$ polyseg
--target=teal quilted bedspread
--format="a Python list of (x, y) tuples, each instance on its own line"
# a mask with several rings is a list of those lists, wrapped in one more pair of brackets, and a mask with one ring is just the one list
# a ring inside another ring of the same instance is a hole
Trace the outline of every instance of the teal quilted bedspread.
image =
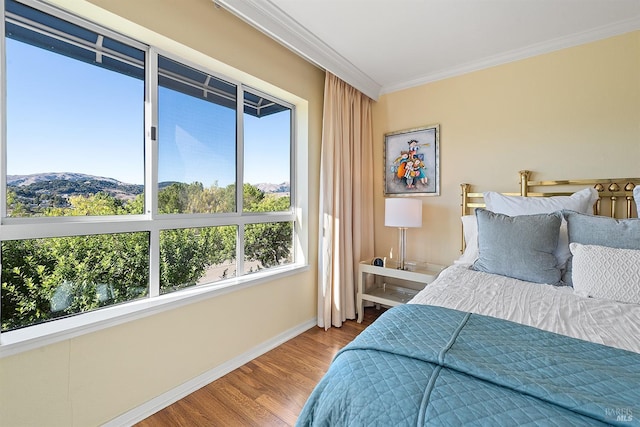
[(302, 410), (297, 426), (448, 426), (471, 425), (502, 426), (590, 426), (605, 425), (640, 426), (640, 354), (592, 343), (489, 317), (438, 307), (419, 305), (402, 305), (389, 310), (338, 353), (327, 373), (316, 387)]

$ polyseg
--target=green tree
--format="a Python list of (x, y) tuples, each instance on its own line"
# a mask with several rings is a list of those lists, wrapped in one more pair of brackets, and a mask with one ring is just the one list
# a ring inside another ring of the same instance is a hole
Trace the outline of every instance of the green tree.
[[(285, 262), (291, 260), (291, 253), (293, 234), (292, 222), (274, 222), (270, 223), (249, 224), (245, 228), (245, 257), (251, 261), (259, 261), (262, 267), (267, 268), (279, 265)], [(253, 212), (270, 212), (286, 210), (289, 206), (289, 197), (263, 197), (259, 202), (253, 206)]]
[(256, 187), (249, 184), (244, 184), (243, 189), (243, 197), (244, 211), (251, 212), (259, 212), (258, 208), (260, 204), (265, 198), (265, 193)]
[[(4, 241), (2, 245), (2, 294), (1, 321), (3, 330), (26, 326), (57, 317), (92, 310), (103, 306), (132, 300), (147, 295), (149, 280), (149, 232), (144, 232), (125, 233)], [(236, 258), (236, 226), (211, 227), (165, 230), (160, 233), (160, 286), (163, 293), (195, 285), (205, 275), (208, 268)], [(216, 186), (205, 188), (199, 183), (187, 184), (175, 183), (162, 190), (158, 196), (162, 201), (161, 213), (210, 212), (234, 212), (236, 189), (233, 184), (223, 188)], [(275, 222), (264, 224), (250, 224), (245, 227), (245, 258), (250, 261), (260, 261), (260, 267), (269, 267), (281, 264), (291, 258), (292, 236), (292, 222)], [(70, 196), (68, 207), (52, 207), (44, 210), (43, 215), (64, 216), (142, 214), (144, 210), (144, 195), (140, 194), (131, 200), (122, 201), (104, 192), (87, 196)], [(245, 210), (252, 212), (282, 211), (289, 208), (289, 198), (266, 195), (254, 186), (245, 183), (243, 190)], [(28, 211), (17, 199), (15, 193), (9, 192), (8, 203), (16, 214)]]
[(14, 190), (7, 190), (7, 215), (13, 217), (22, 217), (29, 216), (29, 211), (25, 205), (19, 200)]
[(50, 208), (44, 211), (46, 216), (93, 216), (114, 215), (123, 214), (126, 210), (123, 201), (119, 200), (107, 193), (100, 192), (93, 195), (85, 196), (73, 196), (69, 197), (70, 207), (63, 208), (57, 207)]
[(143, 214), (145, 205), (144, 204), (144, 194), (138, 194), (135, 198), (129, 201), (123, 205), (123, 214)]
[(107, 234), (88, 236), (79, 236), (47, 239), (46, 243), (56, 264), (54, 273), (58, 279), (59, 283), (68, 282), (73, 285), (68, 288), (73, 291), (71, 295), (73, 302), (66, 310), (72, 313), (90, 310), (100, 306), (128, 301), (146, 295), (148, 287), (149, 235), (146, 231), (135, 233)]
[[(149, 232), (128, 233), (5, 241), (2, 245), (2, 330), (29, 325), (60, 316), (91, 310), (101, 306), (128, 301), (146, 295), (148, 291)], [(114, 215), (126, 210), (137, 213), (142, 213), (143, 197), (136, 197), (129, 206), (105, 193), (100, 193), (87, 197), (75, 196), (70, 198), (72, 205), (68, 208), (52, 208), (46, 211), (47, 215), (64, 216), (91, 215)]]
[(55, 291), (55, 285), (51, 279), (55, 266), (55, 260), (50, 257), (38, 240), (22, 240), (20, 241), (6, 241), (2, 243), (2, 300), (1, 304), (2, 330), (10, 329), (28, 325), (48, 319), (50, 315), (50, 301)]
[(225, 188), (219, 187), (215, 184), (206, 189), (200, 182), (195, 182), (190, 184), (182, 183), (174, 183), (164, 188), (159, 192), (158, 199), (159, 212), (165, 214), (196, 213), (228, 213), (235, 211), (235, 185), (231, 185)]
[(189, 228), (185, 229), (163, 230), (160, 235), (160, 284), (161, 292), (164, 293), (195, 285), (209, 266), (217, 261), (220, 262), (211, 233), (206, 232), (206, 229)]
[(158, 196), (158, 201), (159, 211), (166, 214), (183, 213), (185, 212), (188, 205), (188, 184), (182, 183), (174, 183), (159, 191)]

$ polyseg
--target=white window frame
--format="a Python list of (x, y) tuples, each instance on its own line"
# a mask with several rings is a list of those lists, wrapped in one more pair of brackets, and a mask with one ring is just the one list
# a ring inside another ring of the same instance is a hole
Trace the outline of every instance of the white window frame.
[[(0, 236), (1, 240), (12, 240), (145, 231), (150, 233), (149, 297), (144, 298), (6, 332), (0, 334), (0, 358), (61, 341), (191, 303), (248, 287), (257, 285), (309, 269), (307, 258), (309, 232), (308, 227), (308, 200), (304, 190), (308, 184), (307, 165), (306, 127), (302, 129), (307, 119), (306, 102), (292, 96), (292, 103), (223, 75), (205, 64), (210, 58), (200, 55), (201, 62), (181, 58), (172, 52), (179, 50), (148, 45), (37, 0), (17, 0), (24, 4), (105, 35), (146, 52), (144, 129), (145, 133), (145, 212), (141, 215), (90, 217), (51, 217), (17, 218), (6, 217), (6, 97), (6, 56), (4, 47), (5, 25), (3, 1), (1, 27), (3, 41), (0, 45), (1, 72), (0, 114), (2, 142), (0, 146)], [(157, 203), (158, 175), (158, 141), (152, 139), (152, 127), (158, 128), (157, 95), (157, 74), (158, 54), (235, 84), (237, 88), (237, 123), (236, 212), (227, 214), (195, 214), (159, 215)], [(290, 210), (285, 212), (243, 213), (243, 103), (245, 90), (284, 105), (292, 110), (291, 131)], [(218, 226), (231, 225), (238, 227), (237, 254), (236, 261), (237, 277), (188, 288), (164, 295), (159, 293), (159, 236), (161, 230)], [(256, 273), (243, 274), (244, 249), (243, 232), (245, 224), (293, 222), (293, 263), (262, 270)], [(168, 41), (167, 46), (179, 46), (176, 42)], [(303, 111), (298, 118), (300, 106)]]

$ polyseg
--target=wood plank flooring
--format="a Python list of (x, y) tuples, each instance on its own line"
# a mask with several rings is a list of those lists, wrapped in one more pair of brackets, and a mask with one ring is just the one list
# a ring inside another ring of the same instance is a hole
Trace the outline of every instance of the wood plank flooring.
[(311, 329), (244, 365), (137, 424), (136, 427), (217, 426), (293, 426), (307, 398), (327, 369), (336, 352), (348, 343), (383, 312), (372, 307), (365, 309), (363, 324), (359, 324), (354, 320), (345, 322), (341, 328), (331, 328), (327, 331), (317, 327)]

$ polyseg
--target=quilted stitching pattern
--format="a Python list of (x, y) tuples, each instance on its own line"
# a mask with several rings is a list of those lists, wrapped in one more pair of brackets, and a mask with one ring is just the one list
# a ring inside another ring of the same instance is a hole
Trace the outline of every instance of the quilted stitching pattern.
[[(309, 420), (304, 425), (317, 425), (321, 420), (321, 425), (336, 426), (371, 426), (416, 425), (423, 392), (435, 367), (414, 359), (404, 359), (400, 364), (396, 355), (371, 350), (346, 352), (336, 360), (309, 399), (300, 418)], [(322, 399), (320, 395), (324, 390), (333, 400)]]
[[(362, 425), (415, 425), (420, 415), (425, 415), (425, 425), (455, 425), (471, 423), (475, 425), (599, 425), (598, 419), (605, 423), (616, 423), (611, 412), (621, 407), (640, 412), (640, 354), (615, 349), (484, 316), (472, 315), (444, 308), (416, 305), (402, 305), (390, 310), (339, 353), (329, 371), (312, 394), (299, 418), (299, 425), (357, 426)], [(453, 336), (455, 340), (445, 357), (426, 406), (420, 407), (431, 376), (437, 368), (439, 355), (451, 342)], [(637, 416), (623, 421), (620, 425), (639, 425)], [(457, 336), (459, 325), (464, 325)]]
[(530, 396), (514, 393), (510, 390), (487, 382), (478, 381), (472, 377), (450, 370), (443, 370), (438, 379), (437, 386), (432, 393), (426, 417), (430, 426), (478, 425), (497, 426), (525, 426), (529, 425), (562, 426), (589, 426), (608, 425), (586, 417), (578, 416), (570, 411), (539, 400)]
[(555, 334), (509, 322), (499, 321), (488, 317), (473, 315), (446, 357), (446, 365), (465, 372), (472, 372), (474, 376), (539, 398), (584, 414), (590, 414), (603, 421), (610, 421), (607, 416), (607, 409), (618, 407), (636, 408), (640, 401), (640, 355), (634, 353)]
[(379, 350), (391, 352), (431, 362), (437, 362), (438, 356), (442, 349), (446, 348), (458, 328), (468, 318), (470, 314), (441, 307), (428, 307), (429, 316), (426, 320), (423, 313), (426, 306), (403, 305), (387, 311), (340, 352), (361, 348), (375, 348)]

